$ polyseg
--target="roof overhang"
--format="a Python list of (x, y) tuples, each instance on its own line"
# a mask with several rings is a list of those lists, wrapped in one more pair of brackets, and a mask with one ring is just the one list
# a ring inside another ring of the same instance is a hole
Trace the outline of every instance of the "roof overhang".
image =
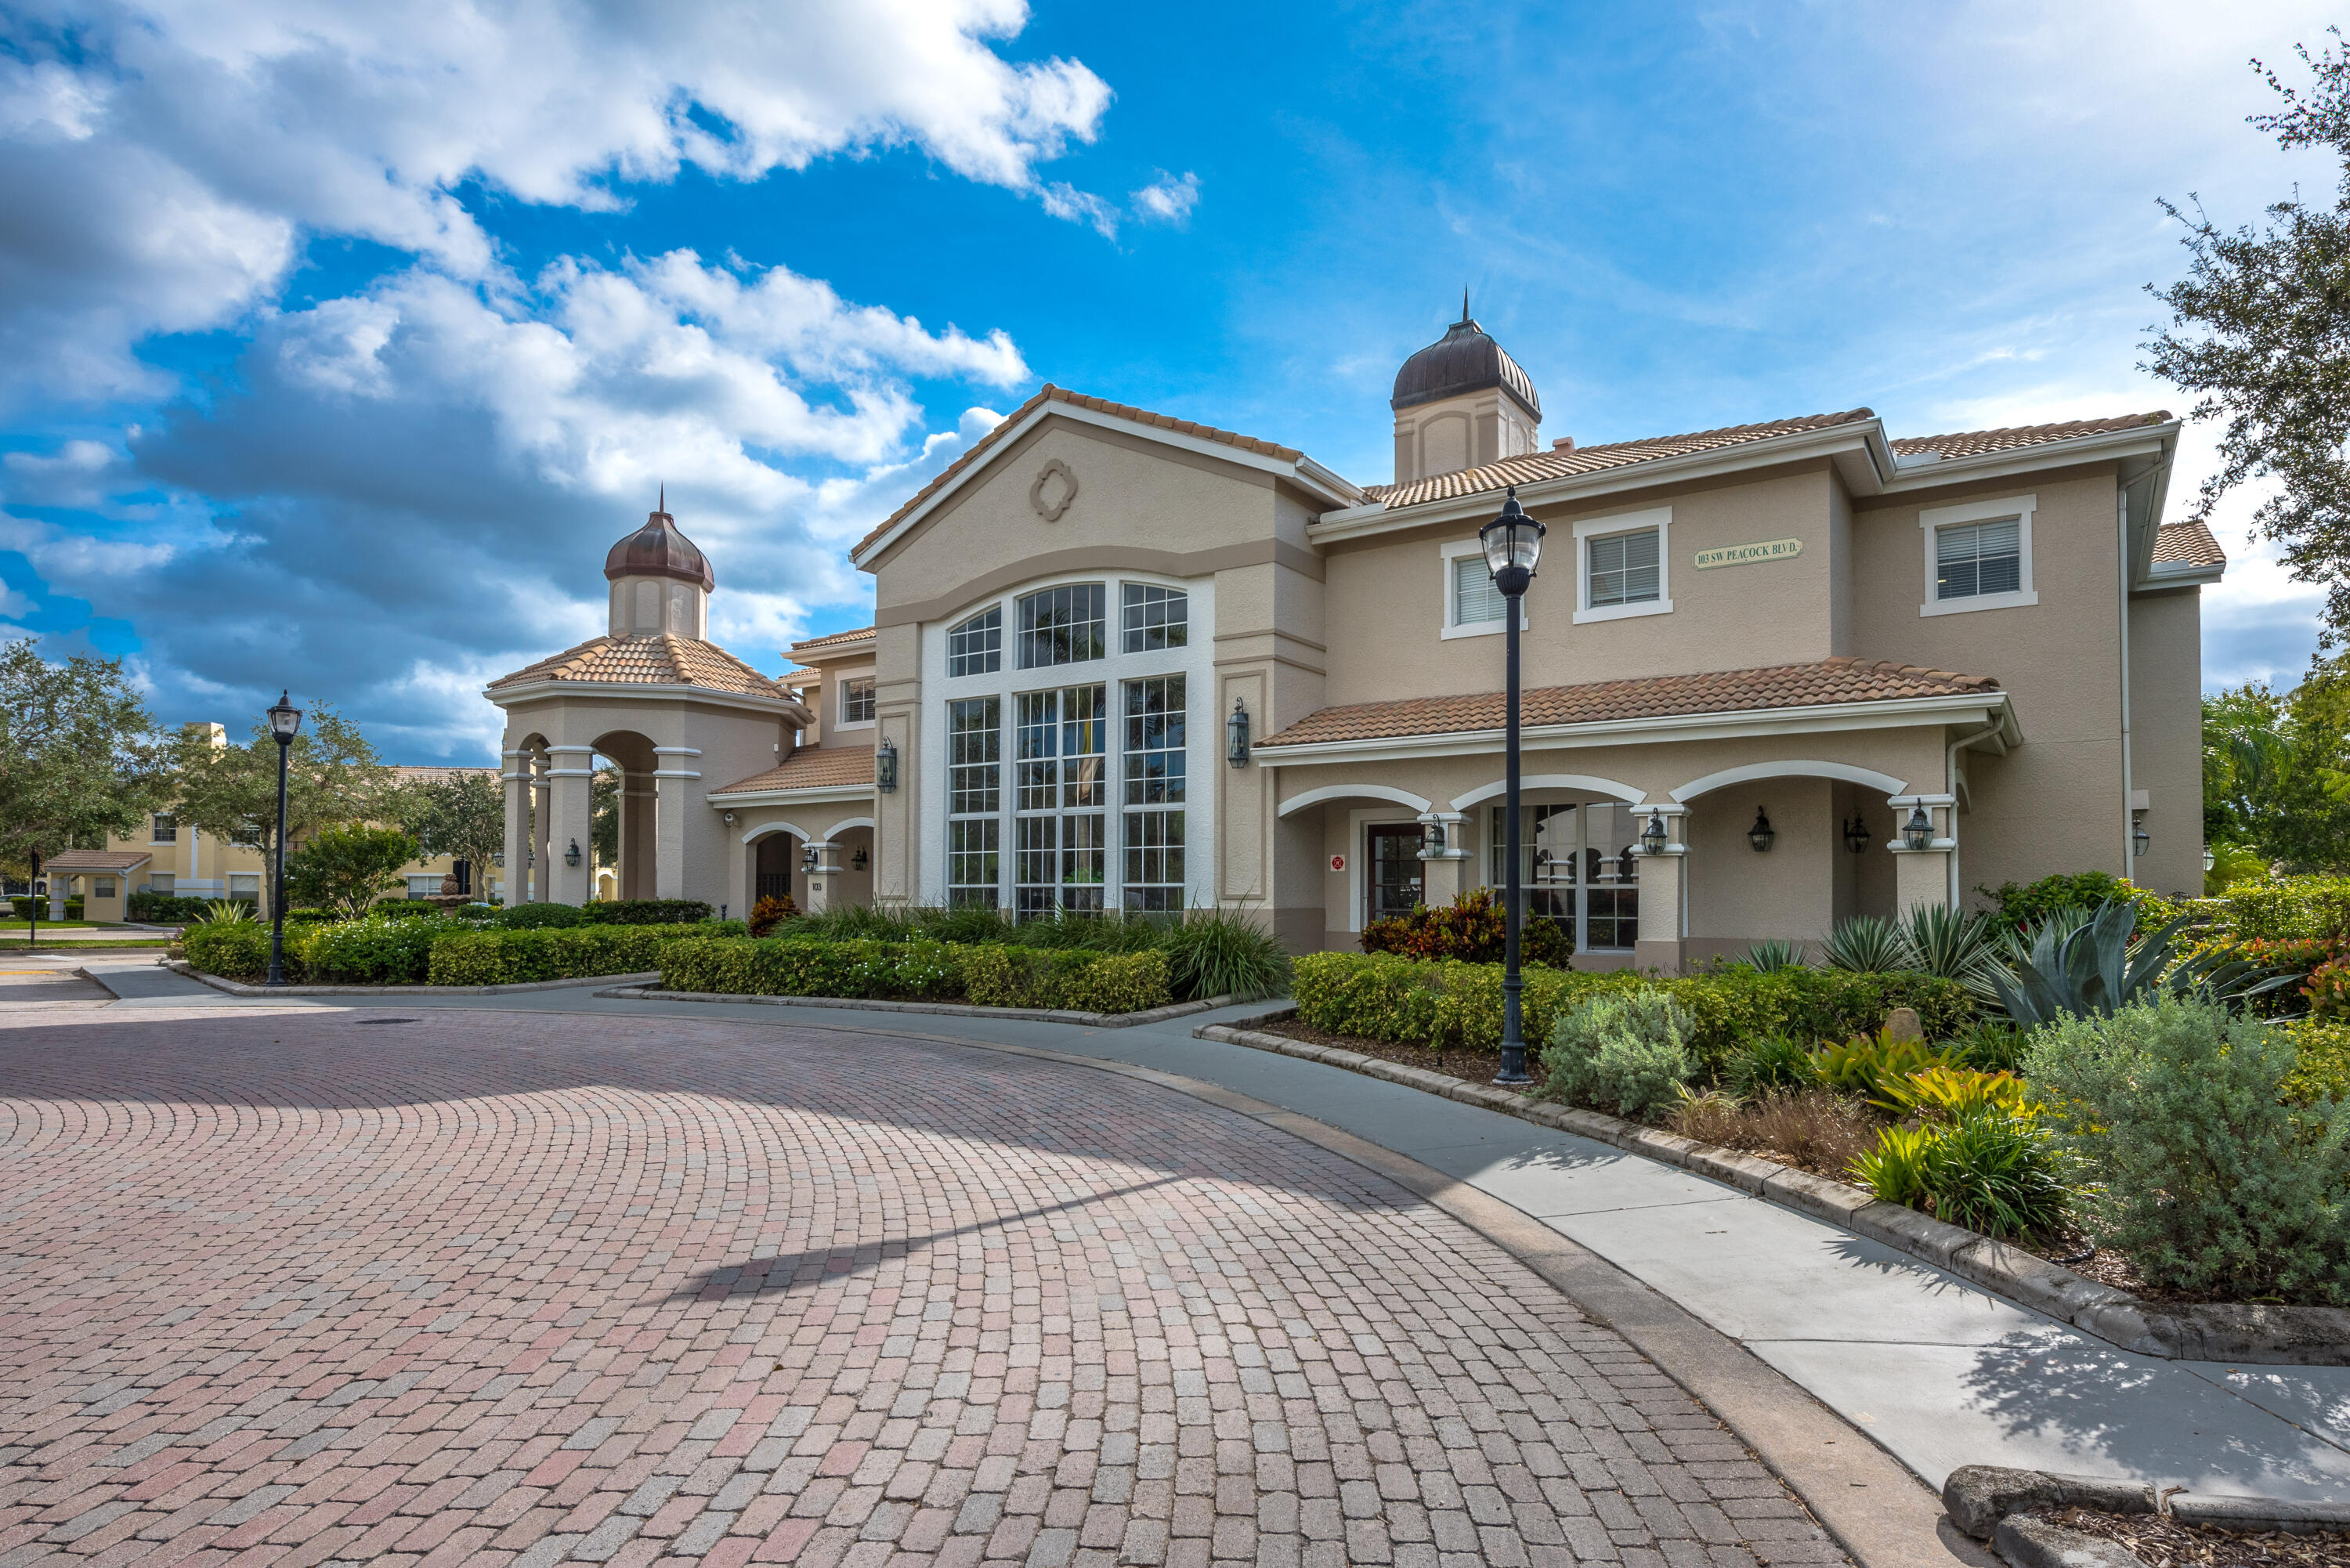
[[(127, 874), (149, 863), (152, 857), (148, 851), (78, 851), (66, 850), (47, 857), (42, 862), (42, 871), (76, 875)], [(104, 857), (103, 863), (87, 857), (93, 855)]]
[[(1522, 747), (1556, 749), (1947, 725), (1997, 726), (2005, 744), (2022, 742), (2008, 693), (2002, 691), (1844, 703), (1523, 727)], [(1264, 765), (1282, 766), (1347, 761), (1398, 761), (1430, 757), (1497, 754), (1503, 751), (1503, 730), (1492, 730), (1258, 746), (1256, 755)]]
[(705, 802), (716, 809), (762, 805), (786, 805), (806, 803), (872, 801), (877, 792), (873, 784), (868, 783), (734, 792), (711, 791), (705, 794)]
[(694, 685), (583, 681), (547, 680), (519, 686), (485, 688), (484, 697), (503, 709), (549, 700), (588, 697), (600, 701), (676, 702), (682, 701), (771, 715), (803, 727), (815, 723), (815, 714), (803, 704), (788, 698), (764, 698)]
[[(1750, 470), (1821, 459), (1832, 462), (1852, 494), (1868, 496), (1909, 493), (2091, 462), (2120, 461), (2126, 484), (2148, 471), (2158, 475), (2149, 515), (2158, 520), (2161, 494), (2179, 425), (2177, 421), (2097, 432), (2004, 451), (1925, 461), (1896, 457), (1880, 419), (1873, 418), (1765, 437), (1740, 444), (1519, 484), (1516, 493), (1526, 507), (1574, 503)], [(1499, 489), (1392, 509), (1374, 501), (1321, 514), (1311, 528), (1316, 542), (1363, 537), (1440, 524), (1484, 521), (1493, 513), (1502, 493)]]
[(1292, 461), (1194, 436), (1056, 399), (1046, 399), (993, 441), (988, 451), (911, 509), (884, 534), (851, 551), (850, 560), (861, 568), (888, 551), (929, 516), (969, 488), (1032, 431), (1054, 417), (1118, 431), (1166, 446), (1287, 480), (1330, 506), (1346, 507), (1360, 500), (1361, 489), (1306, 455)]

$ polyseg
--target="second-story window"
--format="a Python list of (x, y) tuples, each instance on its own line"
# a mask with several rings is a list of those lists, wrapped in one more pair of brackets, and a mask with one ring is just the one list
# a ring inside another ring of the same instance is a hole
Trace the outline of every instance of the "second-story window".
[(874, 722), (876, 680), (872, 676), (846, 679), (842, 684), (840, 723), (845, 725), (870, 723)]
[(1103, 659), (1106, 653), (1106, 587), (1101, 583), (1062, 586), (1024, 597), (1017, 601), (1018, 665), (1024, 669), (1051, 667)]
[(166, 814), (157, 814), (152, 816), (151, 826), (151, 843), (165, 844), (176, 842), (176, 821), (172, 815)]
[(1452, 556), (1451, 560), (1453, 608), (1453, 625), (1461, 627), (1504, 620), (1506, 600), (1493, 582), (1492, 575), (1482, 553)]
[(2021, 587), (2021, 527), (2017, 518), (1939, 527), (1936, 532), (1936, 598), (1947, 600), (2018, 592)]
[(1123, 652), (1133, 654), (1186, 646), (1188, 635), (1188, 597), (1183, 590), (1144, 584), (1122, 584)]
[(1003, 620), (1001, 605), (993, 607), (951, 628), (949, 634), (948, 673), (951, 678), (997, 672), (1001, 667)]
[(1659, 535), (1657, 529), (1641, 530), (1593, 538), (1588, 543), (1587, 607), (1596, 608), (1658, 600), (1660, 596)]

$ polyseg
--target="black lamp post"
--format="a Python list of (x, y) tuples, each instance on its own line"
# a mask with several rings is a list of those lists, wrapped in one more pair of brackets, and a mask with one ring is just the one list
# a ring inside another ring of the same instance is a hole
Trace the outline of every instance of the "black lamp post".
[(290, 692), (282, 693), (280, 702), (266, 711), (272, 733), (279, 748), (276, 844), (272, 901), (273, 919), (270, 959), (265, 985), (278, 988), (286, 984), (283, 962), (283, 929), (284, 925), (288, 753), (302, 719), (302, 711), (291, 705)]
[(1524, 514), (1511, 486), (1502, 513), (1480, 529), (1480, 543), (1497, 589), (1505, 597), (1505, 796), (1506, 800), (1505, 896), (1506, 921), (1503, 1037), (1497, 1085), (1521, 1085), (1529, 1082), (1522, 1030), (1520, 955), (1523, 909), (1520, 862), (1521, 849), (1521, 600), (1534, 576), (1546, 528)]

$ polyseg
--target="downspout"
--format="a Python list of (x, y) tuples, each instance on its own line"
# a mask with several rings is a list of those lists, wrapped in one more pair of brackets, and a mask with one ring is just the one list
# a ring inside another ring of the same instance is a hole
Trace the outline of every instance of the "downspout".
[(1960, 752), (1987, 738), (1999, 734), (2003, 727), (1997, 721), (1984, 729), (1953, 742), (1946, 749), (1945, 793), (1951, 796), (1950, 835), (1954, 846), (1946, 860), (1946, 899), (1951, 909), (1961, 908), (1957, 825), (1959, 784), (1956, 758)]
[(2117, 566), (2119, 658), (2120, 740), (2123, 806), (2121, 875), (2127, 879), (2133, 871), (2134, 839), (2131, 804), (2133, 800), (2130, 671), (2130, 648), (2128, 620), (2130, 564), (2127, 488), (2117, 487)]

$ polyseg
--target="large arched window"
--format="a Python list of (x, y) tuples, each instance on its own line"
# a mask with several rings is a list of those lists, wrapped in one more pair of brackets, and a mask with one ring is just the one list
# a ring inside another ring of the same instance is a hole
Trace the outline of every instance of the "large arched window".
[(948, 673), (951, 678), (997, 672), (1001, 668), (1003, 618), (1002, 606), (993, 606), (951, 628), (949, 633)]

